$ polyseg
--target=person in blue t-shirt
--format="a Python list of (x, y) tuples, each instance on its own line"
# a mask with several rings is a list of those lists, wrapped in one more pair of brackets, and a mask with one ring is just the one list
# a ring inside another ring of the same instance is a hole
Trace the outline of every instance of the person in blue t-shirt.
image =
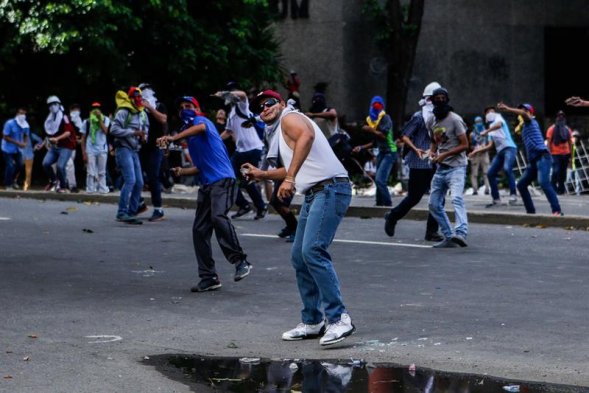
[(517, 183), (517, 187), (528, 214), (535, 214), (536, 212), (528, 187), (535, 180), (537, 180), (551, 206), (553, 216), (563, 216), (557, 195), (550, 181), (550, 173), (552, 166), (552, 158), (547, 146), (545, 145), (543, 136), (539, 125), (534, 115), (534, 109), (532, 105), (528, 103), (520, 104), (516, 109), (508, 106), (502, 102), (497, 103), (497, 109), (504, 112), (509, 112), (521, 116), (524, 120), (524, 125), (522, 131), (522, 137), (525, 147), (528, 163), (525, 171)]
[(176, 176), (191, 175), (198, 175), (201, 183), (198, 193), (197, 206), (193, 227), (193, 243), (198, 265), (200, 281), (197, 285), (191, 288), (191, 292), (201, 292), (219, 289), (221, 285), (215, 267), (215, 262), (212, 256), (211, 239), (214, 230), (221, 249), (227, 260), (235, 266), (234, 281), (239, 281), (249, 275), (252, 265), (247, 261), (228, 213), (235, 202), (237, 190), (235, 174), (225, 146), (214, 124), (201, 113), (199, 103), (193, 96), (180, 97), (180, 117), (183, 122), (182, 131), (175, 135), (165, 135), (157, 140), (160, 145), (186, 138), (189, 151), (194, 167), (190, 168), (177, 167), (173, 169)]
[(1, 146), (2, 154), (4, 157), (6, 167), (5, 169), (4, 184), (7, 189), (13, 188), (17, 189), (19, 188), (15, 180), (16, 175), (22, 164), (21, 148), (26, 148), (29, 130), (29, 126), (26, 120), (26, 109), (18, 107), (15, 118), (9, 120), (4, 124)]

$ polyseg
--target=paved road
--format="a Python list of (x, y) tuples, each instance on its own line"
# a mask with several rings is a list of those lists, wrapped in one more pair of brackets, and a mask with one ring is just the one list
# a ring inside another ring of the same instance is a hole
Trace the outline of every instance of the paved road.
[(359, 332), (333, 349), (321, 349), (317, 341), (281, 342), (280, 333), (298, 323), (300, 304), (288, 258), (289, 245), (272, 236), (282, 225), (274, 214), (262, 221), (244, 220), (235, 221), (244, 248), (255, 267), (250, 277), (236, 284), (231, 279), (233, 271), (216, 250), (223, 288), (216, 293), (192, 294), (187, 289), (197, 281), (190, 231), (193, 213), (192, 209), (166, 209), (167, 221), (134, 226), (114, 222), (114, 205), (0, 198), (0, 299), (2, 318), (0, 329), (0, 392), (96, 392), (189, 391), (186, 387), (139, 363), (144, 356), (166, 353), (190, 353), (233, 356), (320, 358), (362, 358), (372, 362), (411, 363), (440, 370), (482, 373), (503, 377), (589, 386), (588, 295), (587, 232), (477, 224), (472, 225), (467, 249), (434, 250), (422, 240), (424, 222), (407, 220), (399, 224), (394, 241), (382, 234), (382, 220), (345, 218), (332, 249), (345, 300)]

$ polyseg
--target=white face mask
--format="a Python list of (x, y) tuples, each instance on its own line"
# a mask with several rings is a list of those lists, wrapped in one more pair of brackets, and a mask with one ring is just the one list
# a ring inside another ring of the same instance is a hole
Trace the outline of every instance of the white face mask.
[(80, 118), (80, 112), (78, 111), (73, 111), (71, 112), (70, 113), (70, 117), (73, 119)]
[(491, 123), (495, 121), (496, 117), (497, 114), (493, 112), (488, 112), (485, 118), (487, 122)]
[(18, 116), (17, 114), (15, 118), (18, 123), (21, 123), (25, 121), (26, 119), (26, 115), (24, 114), (19, 114)]

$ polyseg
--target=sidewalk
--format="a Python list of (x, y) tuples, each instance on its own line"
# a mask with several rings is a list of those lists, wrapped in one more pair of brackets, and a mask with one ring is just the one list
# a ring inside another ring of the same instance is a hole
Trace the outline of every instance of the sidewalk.
[[(549, 205), (544, 196), (540, 195), (532, 196), (538, 213), (534, 215), (526, 214), (520, 198), (515, 206), (505, 205), (488, 208), (484, 207), (492, 200), (489, 195), (465, 195), (465, 202), (467, 207), (469, 222), (475, 223), (551, 227), (558, 227), (570, 229), (589, 230), (589, 195), (567, 195), (559, 196), (559, 200), (564, 213), (564, 217), (552, 217)], [(26, 198), (44, 200), (48, 199), (65, 201), (106, 203), (117, 204), (119, 196), (118, 192), (107, 194), (87, 194), (83, 192), (72, 194), (62, 194), (35, 190), (23, 191), (1, 190), (0, 198)], [(349, 216), (367, 218), (382, 218), (389, 208), (374, 207), (375, 197), (361, 196), (354, 196), (347, 214)], [(171, 194), (163, 194), (164, 207), (172, 207), (192, 209), (196, 206), (197, 187), (180, 187), (185, 192), (175, 192)], [(423, 197), (421, 201), (404, 219), (425, 220), (428, 213), (427, 196)], [(298, 209), (302, 201), (302, 196), (296, 196), (293, 201), (293, 208)], [(452, 207), (449, 200), (446, 205), (451, 219), (453, 219)], [(402, 200), (403, 196), (393, 196), (393, 205), (397, 204)], [(148, 192), (143, 192), (146, 202), (150, 206), (150, 197)]]

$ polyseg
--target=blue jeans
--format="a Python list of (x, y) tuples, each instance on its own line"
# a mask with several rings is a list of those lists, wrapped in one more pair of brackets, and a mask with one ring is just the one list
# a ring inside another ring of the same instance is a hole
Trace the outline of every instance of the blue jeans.
[(497, 182), (497, 175), (502, 168), (507, 177), (510, 191), (510, 195), (516, 195), (516, 184), (515, 177), (513, 173), (513, 168), (516, 158), (517, 148), (509, 147), (502, 150), (496, 154), (487, 173), (488, 178), (491, 190), (491, 194), (494, 201), (500, 199)]
[(5, 170), (4, 186), (8, 187), (12, 186), (15, 182), (15, 178), (18, 171), (18, 168), (22, 166), (22, 161), (21, 152), (11, 153), (2, 152), (4, 157), (6, 167)]
[[(450, 238), (455, 234), (466, 238), (468, 231), (468, 225), (467, 214), (464, 202), (463, 195), (466, 173), (466, 166), (458, 167), (438, 167), (438, 168), (432, 180), (429, 201), (429, 210), (438, 223), (442, 233), (446, 238)], [(454, 232), (444, 207), (446, 195), (449, 189), (451, 193), (452, 203), (454, 207), (456, 224)]]
[(59, 181), (59, 188), (68, 188), (66, 173), (66, 166), (74, 150), (62, 147), (52, 146), (48, 151), (44, 158), (42, 165), (45, 171), (49, 177), (51, 182), (55, 183), (56, 179), (56, 175), (52, 167), (53, 164), (57, 162), (57, 178)]
[(552, 165), (552, 157), (548, 152), (533, 161), (529, 162), (524, 173), (517, 183), (517, 187), (519, 191), (527, 213), (532, 214), (536, 213), (535, 207), (527, 187), (536, 179), (544, 192), (546, 197), (550, 204), (553, 213), (562, 211), (555, 191), (550, 181), (550, 172)]
[(125, 147), (117, 147), (115, 154), (117, 164), (121, 172), (124, 182), (121, 188), (117, 216), (126, 215), (135, 215), (140, 204), (141, 192), (144, 185), (140, 160), (137, 152)]
[(377, 157), (375, 182), (376, 184), (376, 206), (392, 206), (392, 200), (388, 188), (388, 179), (396, 159), (396, 153), (387, 152), (385, 153), (379, 153)]
[(297, 284), (303, 305), (302, 314), (302, 322), (308, 324), (319, 324), (324, 318), (321, 310), (322, 304), (328, 323), (333, 323), (339, 321), (342, 313), (346, 312), (341, 295), (339, 281), (327, 249), (332, 242), (339, 224), (345, 215), (351, 200), (351, 187), (349, 183), (336, 183), (328, 185), (321, 191), (314, 194), (306, 195), (302, 204), (294, 242), (291, 253), (291, 261), (296, 273)]

